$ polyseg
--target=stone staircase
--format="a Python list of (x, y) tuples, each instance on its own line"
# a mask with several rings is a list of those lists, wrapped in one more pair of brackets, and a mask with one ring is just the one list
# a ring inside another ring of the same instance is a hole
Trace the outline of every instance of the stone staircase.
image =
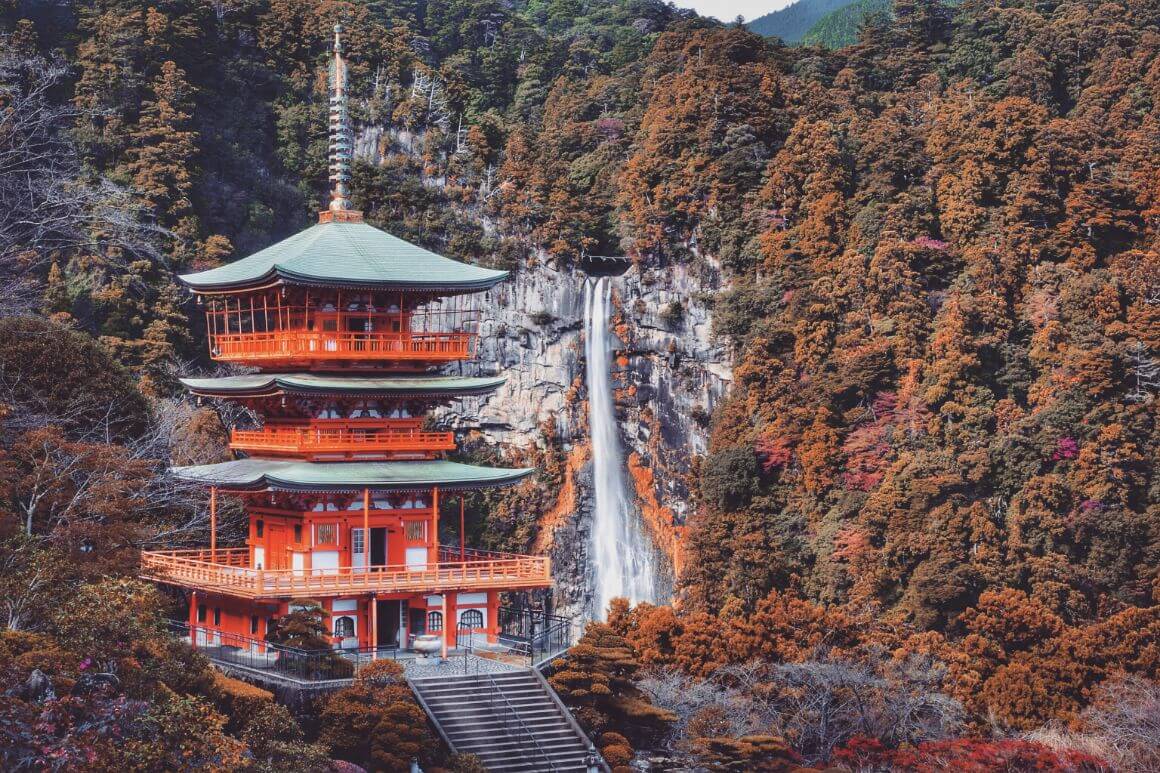
[(453, 753), (477, 755), (490, 772), (586, 772), (590, 761), (602, 770), (607, 770), (588, 739), (543, 677), (534, 668), (501, 672), (409, 679), (412, 689), (438, 731)]

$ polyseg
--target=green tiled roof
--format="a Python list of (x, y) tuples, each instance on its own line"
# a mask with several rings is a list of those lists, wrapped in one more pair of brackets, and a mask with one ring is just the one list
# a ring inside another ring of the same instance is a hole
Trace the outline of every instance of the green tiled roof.
[(236, 491), (278, 490), (303, 492), (381, 490), (404, 490), (427, 489), (437, 485), (443, 490), (470, 490), (509, 486), (534, 473), (533, 468), (511, 469), (481, 467), (442, 460), (427, 461), (313, 463), (309, 462), (254, 459), (243, 459), (219, 464), (173, 468), (172, 472), (181, 479)]
[(209, 378), (184, 378), (180, 381), (194, 394), (216, 397), (257, 397), (272, 396), (284, 393), (299, 394), (344, 394), (414, 396), (457, 396), (483, 394), (498, 388), (506, 380), (502, 377), (408, 376), (377, 377), (357, 376), (307, 374), (256, 374)]
[(469, 265), (438, 255), (364, 223), (331, 222), (318, 224), (245, 258), (214, 269), (182, 276), (182, 281), (197, 291), (229, 291), (260, 285), (279, 278), (290, 284), (336, 287), (460, 292), (485, 290), (506, 279), (508, 272)]

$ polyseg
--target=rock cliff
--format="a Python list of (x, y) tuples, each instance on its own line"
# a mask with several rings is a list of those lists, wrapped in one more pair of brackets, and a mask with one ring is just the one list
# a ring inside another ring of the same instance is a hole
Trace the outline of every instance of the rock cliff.
[[(446, 410), (440, 419), (459, 430), (485, 429), (488, 442), (517, 447), (543, 443), (542, 426), (551, 421), (567, 455), (566, 480), (558, 494), (557, 506), (543, 515), (537, 547), (552, 555), (557, 579), (555, 606), (565, 614), (591, 614), (589, 544), (592, 503), (583, 359), (584, 271), (543, 261), (517, 272), (512, 280), (475, 301), (481, 319), (479, 357), (460, 370), (467, 375), (503, 373), (508, 381), (495, 395), (467, 400)], [(616, 405), (628, 467), (641, 513), (668, 565), (680, 568), (681, 530), (688, 509), (690, 480), (695, 458), (707, 450), (707, 418), (732, 377), (728, 354), (711, 336), (710, 297), (719, 287), (719, 273), (704, 262), (698, 272), (681, 265), (659, 268), (634, 265), (614, 280), (614, 329), (617, 339)]]

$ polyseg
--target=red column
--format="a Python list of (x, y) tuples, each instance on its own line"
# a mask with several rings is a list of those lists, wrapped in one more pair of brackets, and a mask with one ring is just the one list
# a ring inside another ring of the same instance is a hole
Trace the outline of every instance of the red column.
[(442, 658), (446, 660), (448, 652), (448, 640), (450, 636), (454, 635), (455, 628), (452, 624), (449, 614), (449, 606), (448, 602), (449, 596), (449, 592), (445, 591), (442, 596), (442, 609), (444, 633), (442, 648)]
[(377, 639), (377, 596), (372, 594), (370, 598), (371, 610), (370, 608), (371, 628), (370, 632), (372, 652), (372, 658), (377, 659), (378, 640)]
[(196, 591), (192, 591), (190, 595), (190, 607), (188, 620), (191, 644), (193, 648), (197, 648), (196, 637), (196, 622), (198, 595)]
[(493, 644), (498, 641), (499, 624), (498, 617), (498, 603), (499, 595), (498, 591), (489, 591), (487, 607), (488, 612), (487, 631), (487, 636), (488, 642)]

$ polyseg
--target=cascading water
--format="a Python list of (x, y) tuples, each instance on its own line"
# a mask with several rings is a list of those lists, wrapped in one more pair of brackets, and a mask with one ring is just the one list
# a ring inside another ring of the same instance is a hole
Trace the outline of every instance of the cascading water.
[(611, 309), (611, 282), (607, 276), (586, 282), (585, 293), (586, 373), (594, 484), (594, 514), (592, 528), (592, 567), (595, 577), (595, 615), (602, 620), (613, 597), (626, 597), (633, 603), (644, 601), (656, 604), (658, 563), (656, 549), (645, 530), (626, 487), (623, 458), (614, 407), (611, 377), (611, 343), (608, 329)]

